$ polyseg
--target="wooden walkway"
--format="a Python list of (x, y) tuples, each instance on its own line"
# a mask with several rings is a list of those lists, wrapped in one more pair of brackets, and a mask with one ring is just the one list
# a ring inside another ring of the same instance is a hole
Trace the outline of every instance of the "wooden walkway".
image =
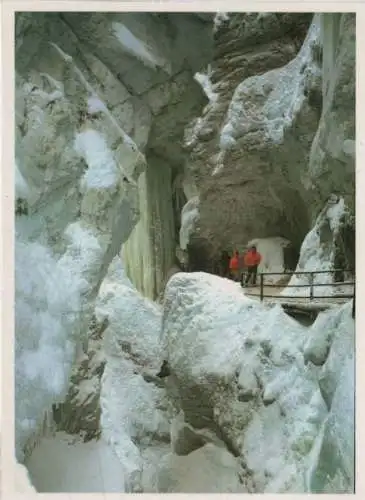
[[(332, 271), (302, 272), (296, 274), (305, 275), (309, 275), (309, 280), (308, 284), (300, 285), (289, 285), (290, 278), (296, 273), (262, 273), (258, 275), (258, 285), (244, 287), (243, 292), (248, 296), (256, 299), (268, 304), (280, 304), (286, 312), (296, 314), (302, 314), (314, 317), (320, 312), (332, 308), (347, 302), (355, 297), (355, 281), (336, 282), (331, 284), (325, 283), (314, 283), (314, 276), (326, 273), (334, 273), (340, 270), (334, 270)], [(315, 292), (324, 286), (332, 288), (338, 292), (323, 297)], [(281, 276), (280, 282), (274, 284), (265, 283), (265, 277), (274, 276)], [(283, 290), (292, 288), (297, 288), (295, 295), (284, 295)], [(353, 318), (355, 315), (355, 305), (353, 308)], [(302, 293), (297, 291), (303, 289)]]

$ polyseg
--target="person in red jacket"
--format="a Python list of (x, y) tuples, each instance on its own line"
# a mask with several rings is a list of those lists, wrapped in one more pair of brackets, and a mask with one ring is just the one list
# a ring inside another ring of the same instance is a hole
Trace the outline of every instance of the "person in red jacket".
[(252, 277), (252, 285), (256, 286), (257, 272), (257, 268), (261, 261), (261, 254), (257, 251), (256, 246), (253, 245), (244, 255), (244, 263), (247, 268), (246, 280), (245, 281), (245, 286), (247, 286)]
[(239, 252), (235, 251), (233, 256), (231, 258), (229, 263), (229, 267), (230, 273), (234, 281), (238, 281), (239, 279), (240, 270), (239, 259)]

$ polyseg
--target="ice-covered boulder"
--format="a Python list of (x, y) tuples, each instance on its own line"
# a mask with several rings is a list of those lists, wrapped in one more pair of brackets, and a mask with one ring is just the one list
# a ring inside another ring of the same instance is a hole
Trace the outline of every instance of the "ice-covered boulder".
[(142, 297), (123, 274), (123, 268), (120, 259), (114, 259), (108, 274), (101, 287), (96, 306), (96, 316), (99, 322), (107, 321), (108, 325), (103, 336), (103, 348), (106, 364), (103, 374), (100, 398), (101, 412), (101, 428), (104, 438), (114, 449), (121, 462), (125, 474), (127, 491), (153, 491), (153, 474), (158, 466), (160, 455), (169, 452), (170, 430), (169, 403), (164, 391), (159, 385), (159, 379), (155, 377), (161, 364), (162, 356), (160, 345), (160, 332), (162, 312), (159, 306)]
[[(165, 291), (162, 338), (165, 356), (171, 369), (171, 376), (167, 378), (167, 391), (176, 408), (183, 411), (186, 422), (196, 429), (211, 429), (236, 457), (242, 457), (243, 485), (249, 492), (304, 492), (307, 488), (306, 478), (313, 462), (313, 449), (329, 411), (322, 394), (321, 375), (308, 359), (309, 345), (323, 324), (319, 321), (312, 328), (305, 328), (284, 313), (280, 306), (268, 307), (246, 297), (238, 285), (228, 280), (201, 273), (179, 273), (170, 280)], [(351, 338), (353, 331), (348, 303), (343, 318), (343, 327)], [(342, 327), (331, 334), (333, 339), (343, 337)], [(339, 356), (340, 348), (333, 340), (333, 355)], [(335, 313), (328, 312), (328, 320)], [(323, 375), (327, 372), (324, 364)], [(338, 322), (334, 321), (334, 330)]]
[(240, 482), (240, 471), (239, 464), (231, 454), (223, 448), (210, 443), (205, 445), (186, 456), (178, 456), (171, 453), (163, 457), (158, 474), (158, 491), (161, 493), (230, 493), (247, 492)]

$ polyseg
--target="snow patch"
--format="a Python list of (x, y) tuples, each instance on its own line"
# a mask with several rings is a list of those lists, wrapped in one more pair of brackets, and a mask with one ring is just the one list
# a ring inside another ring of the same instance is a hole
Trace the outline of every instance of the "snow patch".
[(214, 32), (218, 31), (218, 30), (222, 24), (229, 20), (229, 15), (225, 12), (217, 12), (214, 18), (214, 29), (213, 27)]
[(15, 473), (15, 491), (18, 493), (27, 493), (29, 492), (36, 493), (36, 490), (33, 485), (30, 479), (28, 470), (25, 466), (19, 463), (15, 463), (14, 471)]
[(104, 189), (116, 186), (120, 176), (120, 172), (112, 153), (109, 149), (106, 140), (101, 134), (94, 130), (87, 130), (77, 134), (75, 141), (75, 150), (82, 156), (89, 167), (82, 179), (82, 183), (89, 189)]
[(106, 112), (107, 108), (105, 104), (96, 96), (91, 96), (88, 100), (87, 102), (88, 106), (88, 113), (92, 115), (95, 114), (102, 112)]

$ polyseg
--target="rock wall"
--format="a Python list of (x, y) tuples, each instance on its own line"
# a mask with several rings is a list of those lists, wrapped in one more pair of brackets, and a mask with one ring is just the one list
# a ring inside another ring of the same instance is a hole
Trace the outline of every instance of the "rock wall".
[[(210, 84), (205, 84), (211, 100), (202, 113), (186, 130), (185, 146), (190, 155), (186, 170), (194, 179), (199, 197), (199, 216), (194, 218), (194, 227), (189, 226), (189, 253), (194, 269), (214, 271), (221, 251), (245, 247), (248, 241), (257, 238), (283, 237), (289, 240), (297, 257), (304, 237), (331, 194), (344, 196), (347, 205), (354, 211), (355, 148), (354, 135), (355, 111), (355, 16), (351, 14), (265, 14), (229, 14), (222, 18), (215, 31), (214, 56), (209, 73)], [(352, 253), (350, 241), (347, 251)]]
[(204, 110), (203, 114), (187, 133), (185, 145), (190, 154), (187, 170), (193, 175), (199, 192), (200, 204), (200, 219), (191, 243), (190, 254), (208, 252), (207, 261), (216, 258), (221, 250), (244, 246), (250, 239), (281, 236), (293, 242), (298, 250), (309, 223), (303, 198), (298, 189), (292, 186), (299, 183), (300, 165), (305, 166), (310, 143), (314, 136), (319, 116), (318, 110), (303, 94), (305, 89), (320, 86), (320, 70), (315, 59), (319, 27), (316, 23), (308, 33), (312, 15), (304, 14), (231, 14), (218, 28), (215, 34), (215, 50), (210, 79), (216, 96)]
[[(182, 153), (181, 140), (185, 124), (198, 113), (205, 97), (193, 76), (210, 58), (211, 36), (211, 18), (192, 14), (31, 12), (16, 15), (15, 80), (16, 142), (15, 146), (16, 172), (16, 409), (17, 458), (22, 461), (27, 440), (41, 427), (44, 412), (66, 397), (71, 370), (78, 350), (87, 337), (97, 294), (111, 261), (128, 239), (140, 216), (139, 177), (146, 168), (146, 150), (151, 158), (157, 155), (164, 160), (153, 164), (154, 172), (166, 168), (166, 180), (170, 178), (170, 168), (179, 164)], [(161, 198), (152, 198), (153, 217), (158, 218)], [(156, 231), (154, 258), (165, 243)], [(153, 260), (148, 280), (152, 281), (158, 264)], [(151, 227), (141, 241), (140, 249), (151, 236)], [(186, 31), (190, 33), (189, 44), (186, 40)], [(158, 178), (165, 178), (162, 171)]]
[(339, 13), (335, 14), (321, 14), (321, 29), (323, 48), (323, 93), (322, 112), (317, 131), (311, 147), (309, 166), (305, 184), (310, 196), (310, 213), (316, 215), (331, 194), (343, 197), (352, 214), (355, 210), (355, 157), (356, 153), (355, 130), (356, 42), (356, 15), (351, 13)]

